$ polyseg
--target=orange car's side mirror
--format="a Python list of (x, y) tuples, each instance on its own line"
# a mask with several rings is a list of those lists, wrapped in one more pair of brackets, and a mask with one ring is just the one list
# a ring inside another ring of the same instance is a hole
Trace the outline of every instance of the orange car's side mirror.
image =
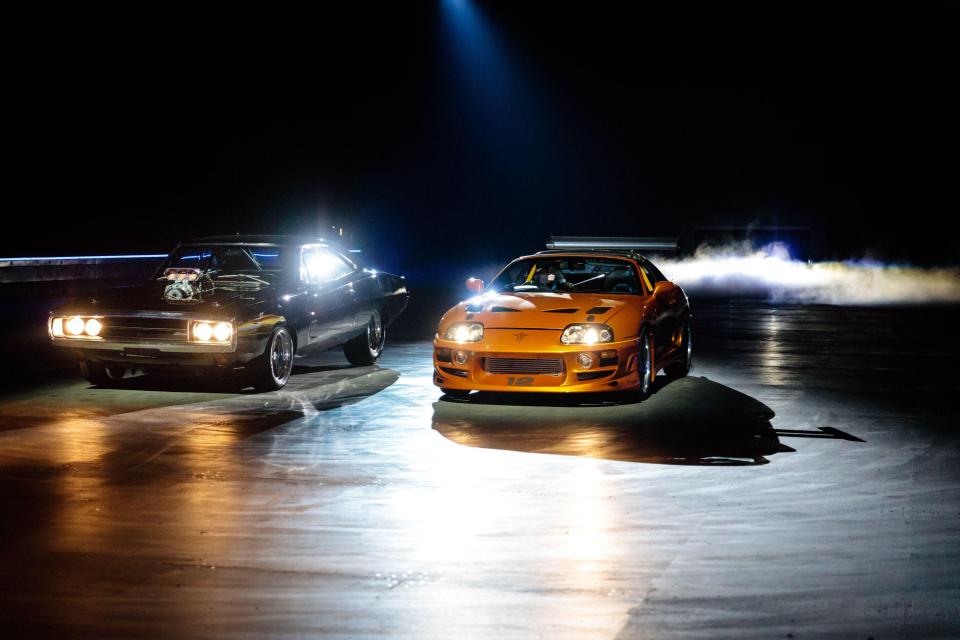
[(481, 294), (483, 290), (484, 284), (483, 280), (470, 277), (466, 282), (466, 288), (472, 292), (476, 294)]
[(672, 290), (675, 286), (672, 282), (664, 280), (656, 283), (653, 290), (653, 295), (658, 295), (663, 294)]

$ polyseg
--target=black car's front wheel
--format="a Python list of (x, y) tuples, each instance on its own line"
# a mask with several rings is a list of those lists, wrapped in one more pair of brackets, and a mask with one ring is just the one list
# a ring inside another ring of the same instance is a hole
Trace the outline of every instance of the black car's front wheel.
[(364, 332), (344, 344), (343, 349), (345, 356), (353, 366), (369, 366), (374, 364), (382, 353), (385, 344), (386, 332), (382, 317), (378, 310), (374, 310)]
[(106, 364), (98, 361), (88, 360), (81, 360), (79, 364), (81, 373), (86, 380), (92, 384), (98, 386), (108, 386), (122, 379), (126, 372), (126, 368), (120, 365)]
[(287, 383), (293, 367), (294, 345), (292, 336), (287, 326), (281, 325), (274, 329), (269, 339), (264, 353), (255, 360), (252, 367), (254, 375), (253, 385), (256, 389), (262, 391), (268, 391), (280, 389)]

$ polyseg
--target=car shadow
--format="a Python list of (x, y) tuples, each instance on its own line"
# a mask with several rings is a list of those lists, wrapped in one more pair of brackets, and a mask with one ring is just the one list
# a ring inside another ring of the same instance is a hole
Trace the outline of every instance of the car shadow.
[(311, 373), (327, 371), (348, 370), (354, 368), (354, 366), (348, 363), (339, 363), (335, 364), (294, 364), (291, 375), (302, 375)]
[(183, 392), (220, 394), (229, 393), (241, 393), (243, 389), (242, 383), (229, 375), (219, 376), (187, 374), (164, 374), (154, 373), (128, 372), (123, 378), (103, 385), (90, 384), (89, 389), (108, 390)]
[(688, 377), (658, 385), (657, 392), (643, 402), (636, 402), (627, 397), (589, 397), (567, 396), (546, 398), (524, 394), (475, 394), (464, 400), (454, 400), (444, 397), (434, 403), (433, 428), (451, 441), (468, 446), (527, 452), (593, 457), (610, 460), (666, 464), (699, 465), (755, 465), (769, 463), (768, 456), (795, 450), (781, 442), (770, 421), (775, 415), (772, 409), (752, 397), (703, 377)]
[(159, 378), (149, 381), (150, 375), (118, 381), (118, 386), (103, 389), (105, 399), (127, 390), (172, 391), (190, 392), (190, 400), (185, 404), (157, 406), (154, 411), (162, 412), (174, 408), (184, 416), (196, 422), (222, 419), (242, 423), (254, 433), (303, 417), (359, 402), (384, 390), (396, 382), (401, 375), (395, 370), (374, 365), (366, 367), (337, 368), (332, 370), (317, 370), (290, 377), (286, 386), (279, 390), (259, 393), (236, 393), (225, 395), (211, 395), (208, 399), (192, 394), (199, 389), (182, 379)]
[[(223, 394), (257, 394), (247, 379), (229, 372), (213, 375), (188, 372), (176, 373), (148, 373), (128, 371), (124, 378), (114, 381), (107, 385), (90, 385), (90, 389), (181, 392)], [(287, 385), (302, 386), (304, 381), (320, 380), (332, 377), (351, 376), (366, 369), (346, 364), (314, 365), (297, 365), (293, 367)]]

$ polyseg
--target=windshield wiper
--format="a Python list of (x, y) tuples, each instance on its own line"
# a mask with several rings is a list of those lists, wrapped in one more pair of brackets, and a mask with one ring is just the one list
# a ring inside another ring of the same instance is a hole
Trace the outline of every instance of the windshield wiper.
[(269, 284), (269, 282), (257, 276), (251, 274), (239, 273), (232, 273), (228, 274), (216, 274), (214, 278), (215, 282), (219, 280), (226, 280), (234, 278), (245, 278), (256, 284)]
[(571, 288), (576, 288), (587, 283), (589, 283), (601, 278), (605, 278), (606, 274), (598, 274), (598, 275), (588, 278), (575, 284), (571, 285)]

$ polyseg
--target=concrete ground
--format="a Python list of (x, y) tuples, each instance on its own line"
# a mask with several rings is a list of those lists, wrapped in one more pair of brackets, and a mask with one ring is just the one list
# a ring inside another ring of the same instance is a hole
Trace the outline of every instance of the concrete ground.
[(134, 638), (267, 637), (408, 638), (960, 638), (960, 466), (957, 308), (867, 309), (695, 301), (696, 365), (689, 378), (659, 384), (653, 397), (641, 403), (484, 395), (465, 402), (447, 400), (432, 386), (429, 340), (391, 341), (379, 367), (352, 369), (335, 353), (301, 364), (287, 390), (270, 394), (237, 394), (187, 381), (129, 380), (119, 389), (93, 389), (71, 374), (41, 378), (0, 398), (0, 637)]

